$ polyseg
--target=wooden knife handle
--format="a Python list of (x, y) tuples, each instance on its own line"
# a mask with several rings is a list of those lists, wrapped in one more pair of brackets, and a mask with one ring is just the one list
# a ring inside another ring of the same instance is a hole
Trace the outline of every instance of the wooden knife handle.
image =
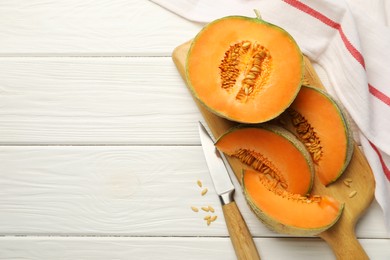
[(236, 255), (239, 260), (245, 260), (260, 259), (258, 252), (248, 228), (235, 202), (234, 201), (229, 203), (222, 206), (222, 207), (228, 230)]

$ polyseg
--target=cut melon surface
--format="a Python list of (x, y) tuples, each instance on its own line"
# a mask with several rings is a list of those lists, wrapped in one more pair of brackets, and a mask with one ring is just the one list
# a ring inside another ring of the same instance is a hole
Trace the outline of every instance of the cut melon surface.
[(276, 187), (273, 180), (268, 179), (263, 175), (251, 170), (245, 170), (243, 174), (243, 180), (242, 180), (245, 197), (251, 209), (262, 222), (271, 229), (279, 233), (297, 235), (303, 236), (316, 235), (326, 230), (335, 224), (340, 217), (342, 213), (344, 205), (331, 197), (315, 195), (309, 196), (302, 196), (298, 194), (294, 194), (290, 193), (285, 190)]
[(214, 21), (206, 25), (193, 40), (187, 55), (186, 66), (186, 79), (189, 87), (195, 97), (207, 108), (212, 112), (227, 119), (243, 123), (258, 123), (267, 121), (278, 116), (292, 103), (300, 88), (303, 77), (303, 56), (297, 44), (290, 34), (283, 29), (258, 18), (254, 18), (239, 16), (228, 16)]
[(301, 142), (304, 143), (312, 158), (315, 166), (317, 176), (324, 185), (329, 185), (338, 179), (348, 166), (353, 154), (353, 139), (347, 118), (340, 106), (337, 103), (329, 94), (317, 88), (303, 85), (297, 97), (289, 108), (280, 117), (279, 121), (283, 122), (283, 127), (294, 133)]
[(313, 183), (314, 169), (310, 156), (306, 149), (296, 137), (288, 131), (278, 126), (262, 124), (262, 126), (256, 127), (240, 126), (232, 128), (219, 138), (215, 144), (218, 149), (227, 155), (241, 160), (242, 168), (250, 168), (270, 177), (278, 180), (278, 185), (290, 192), (304, 195), (310, 192)]

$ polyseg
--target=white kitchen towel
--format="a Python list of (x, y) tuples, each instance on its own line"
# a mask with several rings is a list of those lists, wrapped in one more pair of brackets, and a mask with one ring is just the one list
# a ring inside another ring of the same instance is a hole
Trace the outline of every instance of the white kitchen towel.
[(287, 30), (295, 39), (305, 55), (324, 69), (330, 84), (325, 86), (330, 94), (340, 101), (358, 127), (360, 140), (365, 154), (374, 173), (376, 184), (376, 190), (375, 195), (384, 212), (384, 219), (390, 232), (390, 76), (390, 29), (388, 25), (390, 18), (390, 1), (384, 0), (367, 1), (359, 0), (324, 0), (320, 1), (304, 0), (150, 0), (157, 4), (193, 22), (206, 23), (218, 18), (229, 15), (241, 15), (255, 17), (253, 9), (258, 9), (263, 19)]

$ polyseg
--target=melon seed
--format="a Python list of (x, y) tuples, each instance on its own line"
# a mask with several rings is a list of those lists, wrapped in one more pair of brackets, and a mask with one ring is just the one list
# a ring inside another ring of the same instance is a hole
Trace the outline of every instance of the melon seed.
[(197, 180), (197, 185), (200, 187), (202, 187), (202, 182), (199, 180)]
[(320, 160), (322, 153), (321, 155), (321, 150), (317, 150), (316, 152), (312, 153), (313, 155), (312, 154), (314, 162), (318, 162)]
[(249, 73), (246, 77), (246, 79), (255, 79), (256, 77), (253, 73)]
[(353, 191), (349, 194), (349, 198), (350, 198), (354, 197), (357, 193), (357, 191), (355, 190)]
[(208, 208), (210, 212), (214, 213), (215, 211), (213, 207), (209, 205)]
[(317, 202), (321, 202), (322, 198), (320, 195), (315, 195), (312, 197), (313, 201)]
[(210, 208), (209, 210), (209, 207), (201, 207), (202, 210), (206, 212), (209, 212)]
[(206, 188), (202, 190), (201, 195), (204, 196), (208, 191), (208, 189)]
[(193, 206), (191, 206), (192, 211), (196, 212), (200, 211), (199, 210), (197, 207)]
[(247, 79), (246, 77), (243, 81), (243, 83), (245, 83), (249, 85), (254, 85), (255, 83), (256, 82), (252, 79), (247, 77)]
[(280, 183), (280, 184), (283, 189), (287, 189), (287, 187), (288, 187), (286, 183)]
[(249, 48), (251, 44), (250, 42), (244, 42), (242, 45), (243, 48)]

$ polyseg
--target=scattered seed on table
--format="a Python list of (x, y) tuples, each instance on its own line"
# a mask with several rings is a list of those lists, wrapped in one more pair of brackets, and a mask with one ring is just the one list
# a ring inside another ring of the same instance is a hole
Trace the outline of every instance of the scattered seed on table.
[(193, 206), (191, 206), (192, 211), (196, 212), (200, 211), (199, 210), (197, 207)]
[(204, 196), (208, 191), (208, 189), (206, 188), (202, 190), (201, 195)]
[(210, 215), (206, 215), (204, 218), (204, 220), (208, 220), (212, 217)]
[(202, 210), (206, 212), (209, 212), (209, 207), (201, 207)]
[(210, 212), (214, 213), (215, 211), (213, 207), (209, 205), (208, 208)]
[(202, 182), (199, 180), (197, 180), (197, 184), (201, 189), (202, 185)]
[(348, 187), (350, 187), (350, 182), (349, 182), (346, 180), (344, 180), (343, 183)]
[(213, 222), (217, 219), (217, 215), (215, 215), (211, 217), (210, 220), (212, 222)]

